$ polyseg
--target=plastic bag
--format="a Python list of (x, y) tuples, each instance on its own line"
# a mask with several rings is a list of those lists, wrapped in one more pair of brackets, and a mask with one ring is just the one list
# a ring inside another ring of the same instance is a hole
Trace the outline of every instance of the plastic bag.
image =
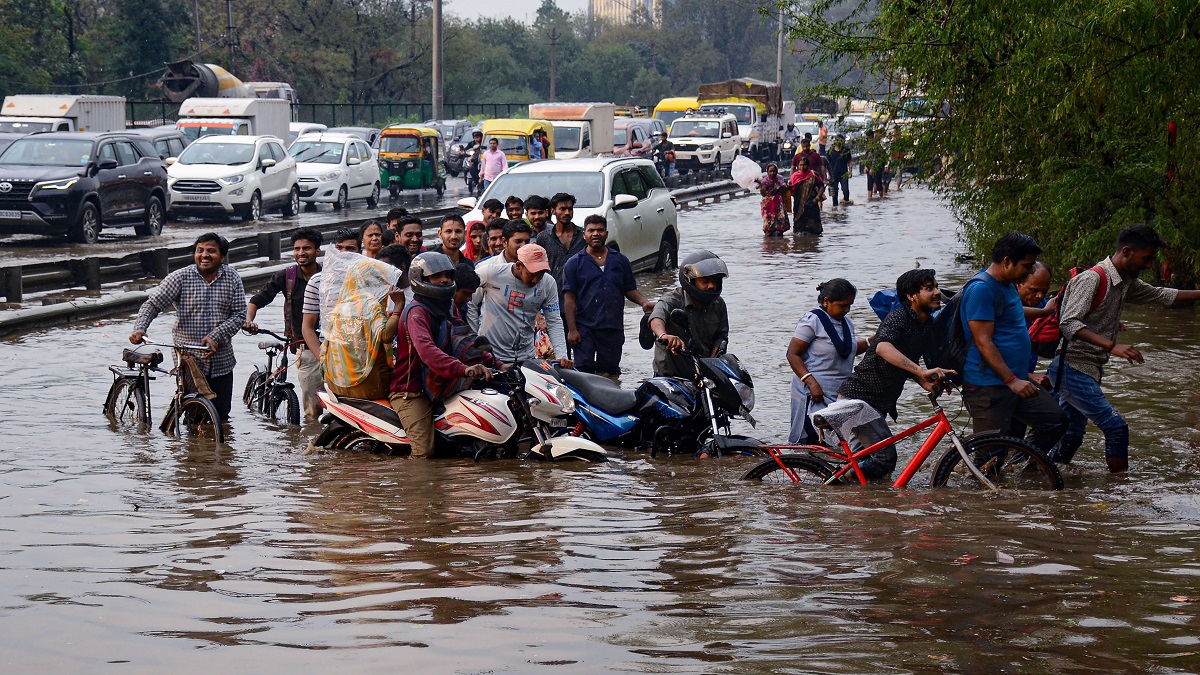
[(734, 160), (730, 170), (732, 179), (740, 186), (748, 190), (757, 190), (756, 181), (760, 179), (762, 172), (760, 167), (757, 163), (742, 155), (738, 155)]
[(387, 319), (385, 309), (388, 293), (399, 280), (400, 271), (386, 263), (355, 254), (329, 250), (324, 257), (320, 293), (321, 322), (324, 339), (321, 356), (328, 381), (342, 387), (353, 387), (364, 381), (371, 372), (385, 347), (379, 339)]

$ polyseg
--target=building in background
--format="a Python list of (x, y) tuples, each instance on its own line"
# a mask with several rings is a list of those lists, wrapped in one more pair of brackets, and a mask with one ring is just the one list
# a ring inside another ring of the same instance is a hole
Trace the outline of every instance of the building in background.
[(589, 0), (588, 5), (589, 20), (613, 24), (625, 24), (648, 20), (656, 26), (661, 25), (661, 0)]

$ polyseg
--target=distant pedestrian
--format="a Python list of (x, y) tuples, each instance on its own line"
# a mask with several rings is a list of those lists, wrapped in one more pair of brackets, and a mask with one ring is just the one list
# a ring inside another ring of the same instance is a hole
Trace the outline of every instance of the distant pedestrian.
[(630, 262), (624, 255), (605, 246), (608, 235), (606, 218), (593, 214), (586, 218), (582, 236), (586, 241), (586, 247), (575, 254), (566, 262), (563, 272), (564, 295), (563, 314), (568, 344), (572, 346), (576, 368), (582, 371), (616, 376), (620, 374), (620, 362), (625, 338), (623, 312), (626, 299), (640, 306), (646, 314), (654, 311), (655, 303), (646, 299), (638, 290)]
[(362, 255), (371, 258), (375, 258), (378, 253), (383, 247), (383, 226), (377, 222), (371, 221), (362, 226), (360, 233), (360, 246)]
[(560, 297), (563, 291), (563, 270), (569, 259), (587, 247), (584, 229), (572, 223), (575, 200), (575, 196), (565, 193), (556, 193), (551, 199), (549, 203), (555, 217), (555, 226), (542, 231), (536, 238), (536, 242), (546, 249), (551, 267), (551, 274), (559, 285)]
[(483, 221), (479, 220), (468, 222), (466, 227), (467, 235), (464, 244), (464, 252), (467, 258), (477, 262), (479, 260), (488, 255), (486, 245), (486, 232), (487, 228)]
[(524, 200), (514, 195), (509, 195), (504, 204), (505, 215), (509, 221), (523, 219), (525, 208)]
[(762, 197), (760, 209), (763, 220), (763, 233), (768, 236), (782, 236), (790, 227), (788, 215), (790, 209), (791, 189), (788, 180), (779, 174), (777, 164), (771, 162), (767, 168), (766, 175), (757, 181)]
[(818, 151), (819, 155), (823, 157), (826, 156), (826, 149), (828, 141), (828, 130), (823, 120), (818, 121), (819, 131), (817, 139)]
[(823, 228), (819, 206), (819, 200), (824, 196), (819, 178), (806, 163), (801, 163), (798, 168), (793, 171), (790, 177), (790, 187), (793, 200), (793, 233), (823, 234)]
[(498, 145), (498, 139), (492, 137), (488, 142), (488, 149), (482, 153), (481, 163), (482, 185), (482, 190), (486, 190), (496, 178), (508, 168), (508, 162), (504, 152), (500, 151)]
[(833, 206), (839, 206), (839, 187), (844, 199), (844, 204), (852, 205), (849, 189), (849, 180), (852, 169), (852, 154), (850, 149), (846, 147), (842, 135), (835, 136), (832, 150), (825, 156), (829, 174), (829, 184)]
[(465, 227), (462, 217), (457, 214), (449, 214), (443, 217), (438, 233), (440, 243), (430, 248), (430, 251), (442, 253), (448, 256), (453, 264), (457, 265), (464, 262), (474, 265), (474, 261), (465, 256), (461, 249), (465, 238)]

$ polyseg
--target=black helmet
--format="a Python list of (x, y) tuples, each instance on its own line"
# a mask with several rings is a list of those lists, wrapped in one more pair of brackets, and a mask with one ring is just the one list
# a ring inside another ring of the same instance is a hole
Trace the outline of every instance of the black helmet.
[(441, 273), (455, 271), (455, 266), (449, 257), (442, 253), (434, 252), (426, 252), (418, 255), (412, 262), (409, 269), (409, 280), (414, 294), (426, 297), (434, 300), (447, 301), (452, 299), (457, 289), (455, 282), (448, 285), (438, 285), (430, 282), (429, 277)]
[[(706, 250), (701, 250), (688, 255), (679, 267), (678, 279), (681, 287), (687, 296), (702, 307), (710, 304), (721, 295), (723, 278), (727, 277), (729, 273), (726, 264), (715, 254)], [(695, 279), (703, 277), (716, 277), (716, 291), (701, 291), (694, 284)]]

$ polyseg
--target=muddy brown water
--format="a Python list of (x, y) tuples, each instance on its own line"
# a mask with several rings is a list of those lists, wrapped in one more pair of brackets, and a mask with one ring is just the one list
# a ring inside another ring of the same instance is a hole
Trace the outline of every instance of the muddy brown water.
[[(94, 671), (109, 663), (140, 671), (386, 671), (454, 673), (539, 672), (767, 673), (966, 672), (1192, 672), (1200, 670), (1200, 604), (1173, 599), (1200, 597), (1200, 499), (1197, 487), (1197, 328), (1192, 310), (1128, 312), (1129, 338), (1148, 355), (1143, 367), (1113, 366), (1105, 384), (1133, 427), (1133, 470), (1115, 479), (1103, 471), (1099, 436), (1093, 430), (1061, 494), (930, 491), (927, 467), (905, 491), (885, 487), (802, 489), (740, 482), (752, 458), (702, 460), (621, 454), (605, 466), (546, 466), (508, 462), (416, 461), (347, 454), (304, 454), (315, 428), (289, 429), (266, 424), (235, 404), (232, 440), (219, 454), (155, 433), (124, 436), (109, 429), (99, 409), (129, 328), (131, 317), (7, 338), (0, 353), (4, 404), (0, 424), (0, 629), (7, 672)], [(852, 317), (861, 330), (878, 325), (865, 297), (917, 263), (937, 268), (949, 287), (967, 278), (952, 218), (929, 192), (911, 188), (881, 201), (828, 210), (823, 238), (760, 239), (756, 199), (737, 199), (683, 214), (684, 253), (706, 246), (723, 254), (733, 270), (725, 290), (736, 324), (730, 344), (756, 378), (758, 429), (738, 429), (772, 441), (786, 437), (788, 371), (782, 354), (795, 322), (814, 302), (817, 281), (844, 275), (861, 289)], [(646, 377), (651, 359), (632, 340), (636, 309), (629, 307), (626, 383)], [(258, 356), (255, 338), (237, 337), (239, 391)], [(928, 408), (911, 384), (901, 407), (910, 423)], [(670, 277), (639, 277), (643, 290), (654, 295), (674, 282)], [(171, 388), (160, 379), (152, 388), (157, 417)], [(167, 338), (172, 318), (162, 317), (150, 333)], [(259, 316), (281, 322), (278, 302)]]

